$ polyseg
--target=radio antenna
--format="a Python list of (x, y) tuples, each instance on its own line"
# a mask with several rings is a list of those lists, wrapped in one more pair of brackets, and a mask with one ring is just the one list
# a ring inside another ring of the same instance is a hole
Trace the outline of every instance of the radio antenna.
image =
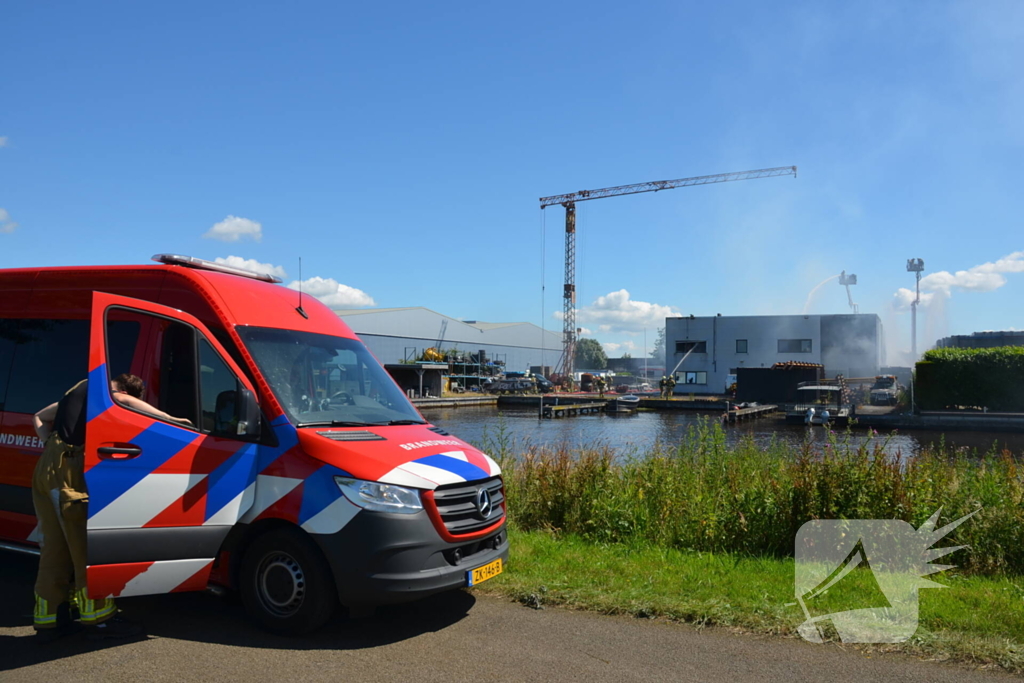
[(299, 277), (298, 282), (299, 304), (296, 310), (303, 318), (308, 319), (309, 317), (302, 307), (302, 260), (299, 256)]

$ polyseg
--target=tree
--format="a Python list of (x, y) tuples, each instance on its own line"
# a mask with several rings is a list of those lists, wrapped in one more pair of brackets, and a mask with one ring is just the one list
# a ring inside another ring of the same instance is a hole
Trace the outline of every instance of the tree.
[(632, 359), (632, 357), (630, 353), (626, 352), (622, 355), (621, 359)]
[(607, 357), (603, 348), (599, 342), (594, 339), (584, 338), (578, 340), (576, 347), (575, 358), (575, 363), (577, 368), (587, 370), (598, 370), (607, 368)]
[(657, 337), (653, 348), (650, 353), (650, 357), (655, 359), (664, 360), (665, 356), (665, 327), (658, 328)]

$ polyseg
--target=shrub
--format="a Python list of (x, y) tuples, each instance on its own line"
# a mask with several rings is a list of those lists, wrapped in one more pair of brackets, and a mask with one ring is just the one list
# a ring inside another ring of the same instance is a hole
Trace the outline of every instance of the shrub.
[(580, 535), (592, 541), (632, 543), (715, 552), (737, 552), (751, 555), (792, 556), (796, 534), (802, 523), (814, 519), (902, 519), (917, 527), (941, 507), (940, 525), (981, 508), (969, 522), (960, 526), (939, 546), (970, 545), (970, 552), (957, 552), (948, 563), (979, 573), (1024, 573), (1024, 470), (1007, 451), (979, 456), (942, 447), (909, 458), (887, 454), (881, 439), (853, 447), (844, 436), (833, 434), (823, 449), (808, 442), (798, 449), (775, 441), (763, 448), (748, 440), (728, 448), (720, 425), (704, 420), (676, 448), (656, 448), (642, 456), (619, 458), (612, 449), (528, 448), (514, 455), (506, 442), (498, 455), (504, 471), (511, 523), (522, 530), (543, 529)]
[(925, 410), (971, 407), (1010, 412), (1024, 411), (1024, 347), (1001, 347), (984, 349), (947, 348), (931, 350), (925, 353), (922, 361), (917, 363), (915, 391), (917, 404)]

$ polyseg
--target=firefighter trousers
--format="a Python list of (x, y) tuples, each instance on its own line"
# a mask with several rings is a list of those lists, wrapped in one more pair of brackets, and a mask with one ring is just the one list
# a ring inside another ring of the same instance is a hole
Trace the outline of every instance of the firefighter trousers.
[(111, 599), (91, 600), (88, 595), (86, 574), (87, 560), (87, 539), (86, 535), (88, 496), (84, 473), (84, 448), (65, 443), (54, 433), (48, 439), (33, 475), (32, 497), (42, 537), (38, 572), (35, 587), (34, 625), (36, 629), (58, 627), (58, 610), (62, 604), (71, 602), (78, 607), (81, 623), (95, 626), (116, 614), (116, 607)]

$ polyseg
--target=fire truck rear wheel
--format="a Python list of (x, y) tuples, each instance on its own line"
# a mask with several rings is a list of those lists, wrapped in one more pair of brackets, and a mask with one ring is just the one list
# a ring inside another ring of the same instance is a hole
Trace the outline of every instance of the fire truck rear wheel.
[(322, 626), (333, 614), (337, 606), (337, 594), (330, 568), (322, 554), (311, 539), (300, 532), (287, 529), (275, 529), (255, 539), (245, 553), (241, 575), (241, 597), (249, 616), (267, 631), (285, 635), (297, 635), (310, 632)]

